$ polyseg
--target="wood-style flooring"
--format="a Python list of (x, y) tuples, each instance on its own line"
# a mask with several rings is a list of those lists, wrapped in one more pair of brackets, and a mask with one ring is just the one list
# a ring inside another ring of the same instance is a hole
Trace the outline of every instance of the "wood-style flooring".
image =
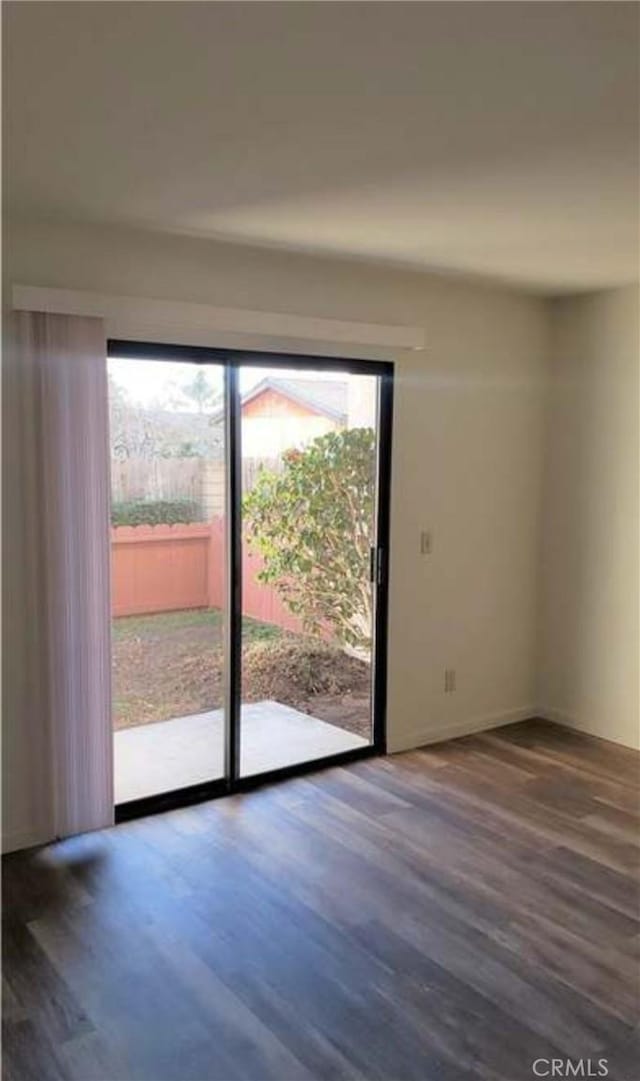
[(638, 907), (637, 754), (536, 720), (401, 755), (363, 761), (4, 858), (4, 1068), (6, 1081), (296, 1081), (305, 1079), (395, 1081), (529, 1081), (552, 1068), (539, 1060), (583, 1061), (579, 1077), (596, 1076), (602, 1058), (612, 1081), (639, 1081), (640, 1063), (633, 1031), (638, 1019), (640, 920)]

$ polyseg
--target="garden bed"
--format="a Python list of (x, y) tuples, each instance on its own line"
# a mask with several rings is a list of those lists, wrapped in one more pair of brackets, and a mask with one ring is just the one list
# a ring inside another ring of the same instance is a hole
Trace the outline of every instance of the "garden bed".
[[(122, 618), (113, 621), (114, 728), (119, 729), (217, 709), (223, 705), (223, 622), (220, 610), (211, 609)], [(370, 666), (329, 644), (244, 617), (243, 622), (243, 671), (242, 700), (247, 703), (271, 699), (293, 707), (363, 737), (370, 739)]]

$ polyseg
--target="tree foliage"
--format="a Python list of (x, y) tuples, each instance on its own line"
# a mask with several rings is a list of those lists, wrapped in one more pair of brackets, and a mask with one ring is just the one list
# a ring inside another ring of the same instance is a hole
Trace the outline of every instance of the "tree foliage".
[(182, 384), (180, 388), (180, 392), (188, 401), (196, 404), (199, 413), (203, 413), (207, 407), (211, 408), (217, 404), (219, 404), (220, 396), (215, 387), (209, 380), (201, 367), (190, 382)]
[(244, 498), (244, 517), (250, 546), (262, 556), (265, 568), (257, 575), (263, 583), (273, 585), (290, 611), (300, 617), (307, 632), (317, 635), (329, 629), (338, 642), (364, 648), (370, 644), (372, 631), (372, 593), (369, 578), (370, 547), (373, 541), (375, 478), (375, 432), (369, 427), (329, 433), (317, 438), (302, 450), (289, 450), (283, 454), (283, 472), (260, 471), (255, 487)]
[[(124, 386), (109, 372), (109, 414), (112, 457), (120, 462), (135, 459), (154, 460), (164, 458), (211, 457), (222, 454), (223, 432), (221, 421), (205, 414), (205, 408), (209, 400), (216, 405), (215, 390), (204, 380), (196, 378), (193, 382), (184, 386), (180, 392), (181, 398), (176, 398), (168, 404), (157, 403), (151, 406), (144, 406), (134, 401)], [(198, 407), (197, 413), (192, 408), (184, 412), (184, 404), (192, 406), (195, 401)]]

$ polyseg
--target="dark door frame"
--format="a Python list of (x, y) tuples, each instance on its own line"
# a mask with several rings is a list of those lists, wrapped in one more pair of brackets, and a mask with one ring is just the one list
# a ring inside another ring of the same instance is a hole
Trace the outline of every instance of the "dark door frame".
[[(227, 610), (225, 624), (225, 658), (227, 666), (225, 701), (225, 777), (116, 805), (115, 822), (191, 804), (332, 765), (341, 764), (386, 752), (386, 738), (388, 587), (391, 477), (391, 455), (394, 366), (392, 362), (275, 352), (214, 348), (110, 339), (107, 344), (107, 356), (112, 357), (221, 365), (224, 369), (226, 497), (227, 572), (226, 577)], [(241, 778), (239, 769), (240, 747), (242, 595), (240, 411), (239, 373), (245, 367), (289, 367), (375, 376), (379, 378), (377, 475), (376, 492), (376, 544), (372, 564), (375, 587), (375, 621), (373, 637), (372, 742), (367, 746)]]

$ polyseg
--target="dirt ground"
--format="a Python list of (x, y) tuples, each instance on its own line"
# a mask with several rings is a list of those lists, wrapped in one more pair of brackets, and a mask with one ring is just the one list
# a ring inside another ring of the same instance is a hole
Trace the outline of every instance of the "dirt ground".
[[(223, 622), (219, 610), (170, 613), (117, 619), (113, 624), (113, 660), (114, 728), (119, 729), (223, 707)], [(329, 646), (244, 617), (243, 624), (243, 673), (242, 700), (248, 702), (273, 699), (369, 739), (370, 735), (370, 669), (367, 664)]]

